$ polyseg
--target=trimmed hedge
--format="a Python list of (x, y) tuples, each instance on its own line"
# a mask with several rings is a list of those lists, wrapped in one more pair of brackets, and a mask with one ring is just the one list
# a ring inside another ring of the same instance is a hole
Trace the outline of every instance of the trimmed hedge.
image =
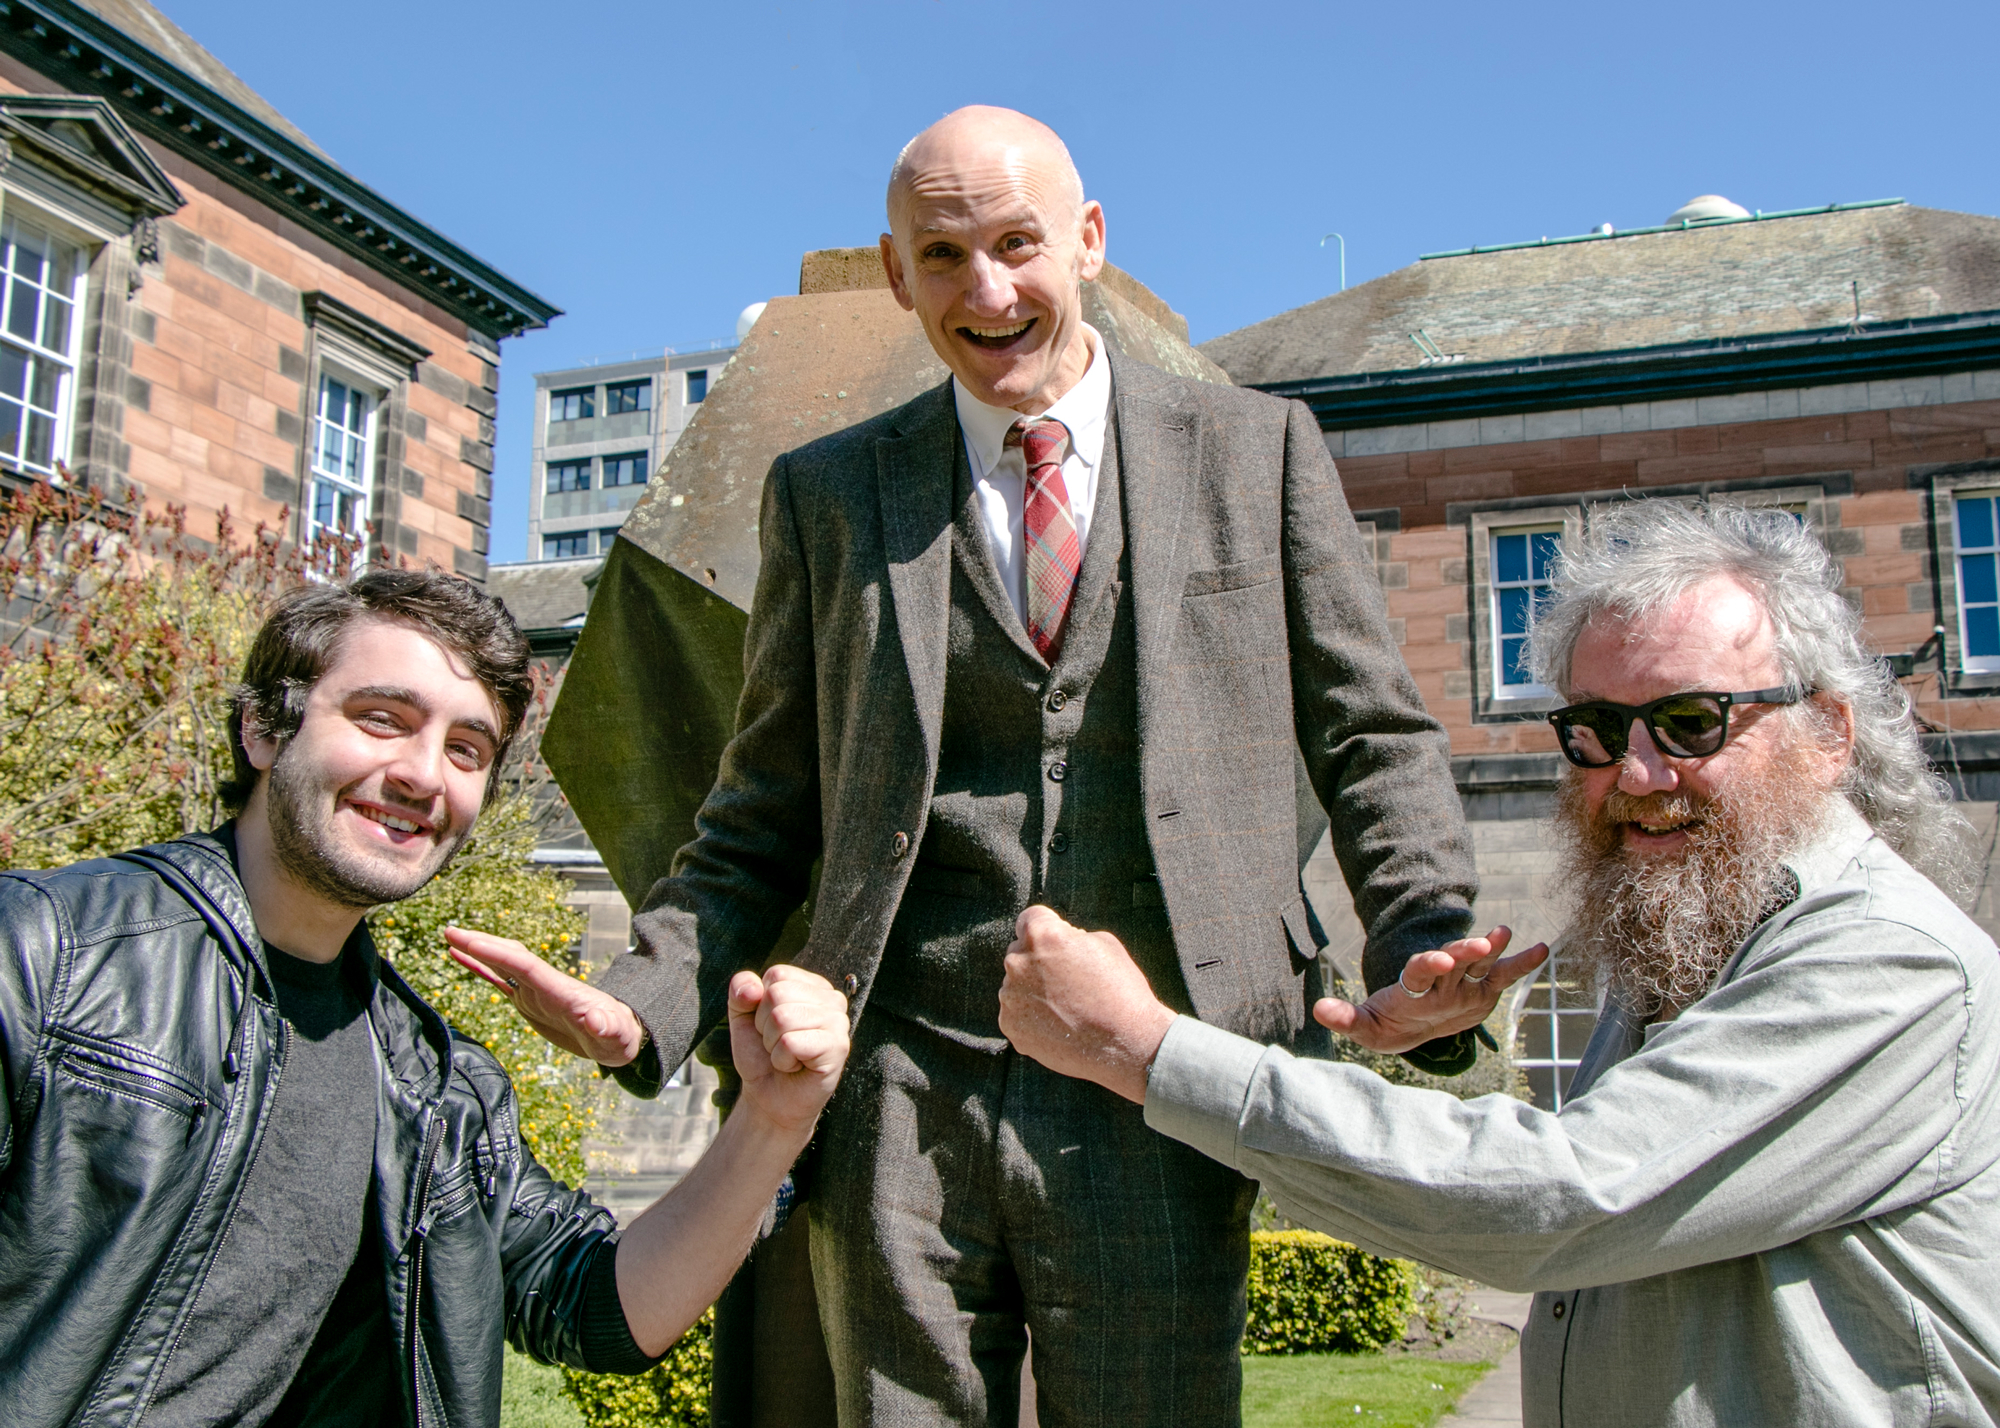
[(1377, 1258), (1323, 1234), (1302, 1230), (1252, 1232), (1248, 1286), (1248, 1315), (1242, 1349), (1246, 1355), (1373, 1351), (1402, 1340), (1415, 1305), (1416, 1273), (1410, 1262)]
[(563, 1366), (564, 1393), (576, 1404), (587, 1428), (708, 1428), (714, 1312), (712, 1308), (704, 1313), (658, 1365), (639, 1376), (597, 1375)]

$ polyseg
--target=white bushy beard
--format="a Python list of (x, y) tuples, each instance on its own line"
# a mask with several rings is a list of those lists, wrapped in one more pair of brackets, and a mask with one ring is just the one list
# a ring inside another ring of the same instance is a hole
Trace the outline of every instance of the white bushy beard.
[[(1711, 798), (1685, 791), (1636, 797), (1614, 789), (1593, 817), (1577, 770), (1564, 769), (1553, 826), (1567, 859), (1561, 883), (1574, 905), (1565, 954), (1609, 983), (1612, 996), (1636, 1014), (1673, 1016), (1708, 992), (1725, 964), (1759, 924), (1798, 894), (1796, 880), (1783, 862), (1813, 840), (1838, 796), (1815, 779), (1803, 733), (1793, 733), (1759, 768), (1747, 769)], [(1677, 853), (1649, 856), (1626, 848), (1621, 825), (1638, 820), (1658, 826), (1689, 817), (1697, 820)]]

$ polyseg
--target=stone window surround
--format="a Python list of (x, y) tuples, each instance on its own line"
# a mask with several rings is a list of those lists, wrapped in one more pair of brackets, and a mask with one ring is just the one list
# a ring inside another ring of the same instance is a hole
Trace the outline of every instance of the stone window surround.
[(1971, 673), (1963, 669), (1963, 639), (1959, 616), (1956, 531), (1954, 497), (1959, 490), (2000, 491), (2000, 461), (1986, 460), (1911, 469), (1910, 484), (1926, 489), (1935, 578), (1935, 620), (1943, 631), (1944, 694), (1948, 697), (1984, 697), (2000, 691), (2000, 672)]
[[(1471, 666), (1473, 718), (1475, 724), (1519, 722), (1538, 719), (1561, 704), (1557, 694), (1498, 698), (1493, 692), (1495, 662), (1490, 565), (1491, 533), (1521, 527), (1561, 525), (1565, 545), (1579, 539), (1593, 509), (1629, 499), (1724, 500), (1755, 506), (1800, 506), (1805, 521), (1830, 549), (1838, 517), (1828, 497), (1852, 493), (1852, 473), (1840, 472), (1633, 490), (1584, 492), (1568, 498), (1521, 497), (1448, 507), (1447, 524), (1465, 526), (1468, 549), (1468, 639)], [(2000, 486), (2000, 462), (1990, 479)]]
[(407, 469), (402, 460), (408, 419), (408, 389), (418, 363), (430, 358), (431, 351), (322, 291), (301, 293), (301, 306), (306, 325), (306, 379), (301, 385), (301, 421), (307, 438), (299, 444), (295, 473), (296, 493), (290, 536), (297, 543), (308, 539), (312, 473), (311, 448), (316, 435), (315, 411), (321, 379), (329, 375), (376, 394), (375, 431), (367, 526), (371, 538), (364, 558), (372, 563), (392, 563), (396, 557), (414, 555), (416, 530), (400, 522), (402, 496), (422, 496), (422, 476)]

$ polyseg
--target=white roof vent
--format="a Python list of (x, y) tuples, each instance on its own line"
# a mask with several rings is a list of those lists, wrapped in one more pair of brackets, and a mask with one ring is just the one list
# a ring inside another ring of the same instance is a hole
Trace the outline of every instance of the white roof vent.
[(1665, 222), (1669, 225), (1698, 222), (1726, 218), (1746, 218), (1752, 216), (1748, 210), (1720, 195), (1709, 194), (1695, 197), (1671, 214)]

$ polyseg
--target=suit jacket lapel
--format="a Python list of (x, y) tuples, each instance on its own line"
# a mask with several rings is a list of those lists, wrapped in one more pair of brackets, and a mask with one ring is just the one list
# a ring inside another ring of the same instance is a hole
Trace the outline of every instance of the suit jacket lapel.
[(1164, 690), (1187, 572), (1182, 533), (1198, 475), (1199, 417), (1195, 409), (1174, 405), (1152, 368), (1111, 355), (1125, 531), (1135, 611), (1135, 651), (1138, 669), (1137, 720), (1141, 748), (1146, 746), (1152, 722), (1164, 704)]
[(895, 436), (877, 440), (876, 451), (886, 562), (896, 621), (924, 739), (928, 779), (934, 772), (939, 749), (946, 667), (954, 474), (960, 438), (949, 381), (927, 393)]

